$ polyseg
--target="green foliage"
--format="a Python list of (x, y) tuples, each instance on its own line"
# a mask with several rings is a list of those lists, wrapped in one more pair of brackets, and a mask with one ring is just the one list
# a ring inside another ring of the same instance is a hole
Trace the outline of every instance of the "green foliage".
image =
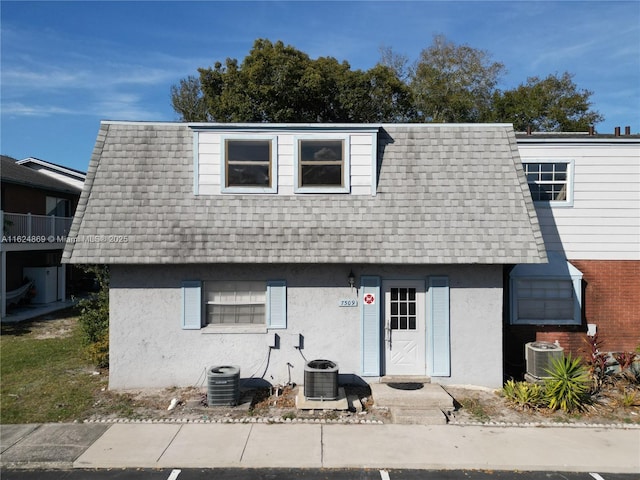
[[(258, 39), (247, 56), (239, 63), (237, 59), (227, 58), (224, 64), (217, 62), (213, 68), (199, 68), (200, 82), (191, 77), (181, 81), (179, 87), (174, 86), (171, 91), (173, 107), (184, 121), (209, 119), (222, 122), (388, 122), (408, 119), (411, 106), (409, 89), (397, 76), (392, 68), (380, 64), (367, 71), (353, 70), (347, 62), (340, 63), (333, 57), (323, 57), (313, 60), (305, 53), (280, 41), (273, 43), (265, 39)], [(204, 103), (205, 113), (201, 109), (201, 99)]]
[(248, 55), (241, 61), (228, 57), (224, 63), (216, 62), (213, 67), (198, 69), (199, 77), (189, 76), (171, 88), (171, 102), (182, 121), (259, 122), (509, 122), (520, 132), (529, 127), (539, 131), (585, 131), (605, 118), (591, 108), (591, 91), (577, 88), (570, 73), (531, 77), (514, 89), (498, 90), (497, 85), (505, 70), (504, 64), (492, 60), (489, 52), (464, 45), (458, 45), (437, 34), (431, 45), (423, 50), (416, 62), (410, 65), (406, 56), (398, 54), (389, 47), (382, 47), (379, 63), (368, 71), (353, 70), (348, 62), (329, 57), (310, 58), (307, 54), (279, 41), (273, 43), (266, 39), (257, 39)]
[(582, 364), (580, 358), (572, 359), (570, 355), (552, 361), (552, 367), (546, 371), (551, 376), (544, 383), (545, 398), (550, 409), (555, 410), (561, 409), (566, 412), (580, 411), (583, 410), (589, 398), (590, 377), (587, 370)]
[(92, 361), (99, 367), (107, 367), (109, 363), (108, 357), (109, 327), (109, 271), (107, 266), (101, 265), (85, 266), (85, 271), (94, 275), (99, 285), (99, 290), (86, 299), (81, 300), (78, 305), (80, 310), (79, 322), (81, 326), (84, 342), (87, 347), (87, 352)]
[(179, 114), (181, 119), (186, 122), (205, 122), (209, 120), (205, 98), (202, 93), (199, 78), (193, 76), (189, 76), (185, 79), (180, 80), (179, 86), (171, 86), (171, 100), (174, 110)]
[(502, 92), (494, 91), (492, 120), (513, 123), (516, 131), (524, 131), (529, 126), (535, 131), (586, 131), (590, 125), (594, 125), (604, 119), (597, 111), (591, 110), (590, 98), (593, 92), (584, 89), (580, 90), (574, 82), (572, 74), (566, 72), (561, 75), (550, 75), (543, 79), (536, 77), (529, 77), (525, 84), (521, 84), (516, 88)]
[(420, 121), (435, 122), (474, 122), (483, 121), (491, 108), (492, 95), (498, 81), (504, 70), (504, 65), (499, 62), (492, 62), (489, 52), (475, 49), (467, 45), (457, 45), (449, 41), (442, 35), (436, 35), (431, 46), (423, 50), (410, 75), (410, 84), (415, 101), (415, 105), (419, 113), (418, 117)]
[(503, 387), (502, 393), (509, 403), (521, 409), (536, 409), (545, 406), (545, 397), (543, 388), (538, 384), (521, 381), (517, 382), (513, 380), (508, 380)]
[[(54, 337), (39, 335), (39, 326), (37, 321), (15, 324), (3, 324), (0, 339), (0, 375), (2, 379), (0, 383), (0, 424), (29, 423), (69, 422), (86, 418), (94, 404), (94, 393), (99, 391), (104, 384), (104, 376), (92, 374), (83, 351), (83, 336), (78, 324), (74, 322), (72, 328), (67, 334)], [(52, 319), (45, 322), (50, 325)]]
[(463, 409), (467, 410), (471, 415), (474, 419), (480, 422), (485, 422), (490, 420), (490, 416), (487, 412), (482, 402), (480, 402), (477, 398), (469, 397), (467, 398), (460, 398), (459, 402)]

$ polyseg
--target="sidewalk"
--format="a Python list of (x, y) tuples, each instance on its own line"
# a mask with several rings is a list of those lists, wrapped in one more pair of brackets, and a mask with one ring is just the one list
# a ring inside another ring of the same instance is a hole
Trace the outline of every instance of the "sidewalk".
[(455, 425), (417, 425), (269, 424), (257, 423), (163, 423), (5, 425), (1, 427), (1, 464), (3, 468), (246, 468), (287, 467), (291, 468), (472, 469), (593, 472), (608, 473), (640, 473), (640, 428), (459, 426)]

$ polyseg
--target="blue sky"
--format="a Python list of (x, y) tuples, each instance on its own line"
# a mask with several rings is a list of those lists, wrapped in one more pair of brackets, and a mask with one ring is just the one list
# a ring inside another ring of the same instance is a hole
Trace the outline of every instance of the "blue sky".
[(181, 79), (228, 57), (244, 59), (256, 38), (278, 39), (314, 57), (329, 56), (348, 61), (354, 68), (369, 69), (379, 60), (379, 48), (385, 45), (415, 61), (421, 50), (429, 46), (435, 34), (443, 34), (451, 41), (491, 52), (493, 60), (503, 62), (508, 70), (499, 87), (512, 88), (532, 77), (571, 71), (578, 87), (593, 91), (594, 108), (607, 118), (596, 129), (602, 133), (612, 133), (615, 126), (631, 125), (633, 133), (640, 132), (640, 1), (427, 1), (217, 2), (123, 1), (101, 2), (34, 2), (2, 0), (1, 5), (1, 124), (0, 153), (20, 159), (32, 156), (86, 171), (101, 119), (171, 121), (178, 119), (170, 104), (170, 87)]

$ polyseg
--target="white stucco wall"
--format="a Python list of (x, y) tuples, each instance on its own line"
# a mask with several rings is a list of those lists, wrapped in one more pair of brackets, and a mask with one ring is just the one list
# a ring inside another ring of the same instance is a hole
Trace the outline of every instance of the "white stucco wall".
[[(110, 301), (110, 389), (123, 389), (200, 385), (206, 380), (206, 366), (240, 364), (242, 378), (257, 377), (274, 384), (290, 381), (302, 384), (305, 359), (327, 358), (337, 362), (341, 374), (361, 374), (360, 336), (360, 308), (338, 307), (339, 299), (358, 298), (346, 283), (351, 266), (189, 265), (185, 266), (112, 266)], [(502, 266), (375, 267), (352, 268), (358, 278), (362, 275), (378, 275), (384, 278), (426, 278), (430, 275), (448, 275), (450, 280), (451, 324), (451, 378), (432, 378), (432, 381), (449, 384), (470, 384), (498, 387), (502, 384)], [(275, 331), (280, 337), (279, 349), (268, 349), (268, 339), (274, 333), (209, 334), (202, 330), (182, 330), (181, 325), (181, 281), (194, 280), (260, 280), (283, 279), (287, 280), (287, 329)], [(304, 348), (300, 351), (292, 346), (300, 333), (304, 339)]]

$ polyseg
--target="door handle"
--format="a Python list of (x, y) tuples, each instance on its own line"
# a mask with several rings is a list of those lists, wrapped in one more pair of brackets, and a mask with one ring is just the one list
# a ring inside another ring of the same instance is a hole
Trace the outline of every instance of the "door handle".
[(385, 326), (385, 341), (388, 342), (389, 346), (389, 349), (391, 349), (392, 343), (392, 330), (388, 321)]

